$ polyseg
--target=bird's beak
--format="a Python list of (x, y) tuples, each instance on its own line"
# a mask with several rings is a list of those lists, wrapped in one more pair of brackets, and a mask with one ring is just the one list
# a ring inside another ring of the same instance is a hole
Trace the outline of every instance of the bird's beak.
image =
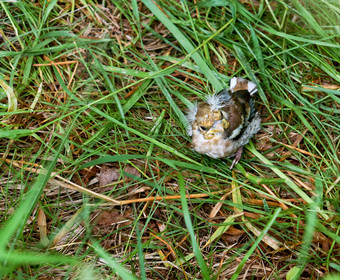
[(203, 134), (204, 139), (209, 140), (213, 138), (219, 133), (223, 133), (225, 129), (226, 129), (229, 127), (229, 123), (224, 118), (222, 121), (218, 121), (214, 123), (213, 127), (210, 128), (207, 132)]
[(222, 121), (222, 125), (224, 129), (227, 129), (228, 128), (230, 124), (229, 123), (226, 119), (223, 119)]
[(216, 135), (214, 134), (221, 131), (217, 130), (212, 129), (210, 130), (205, 134), (203, 135), (204, 139), (209, 140), (211, 139)]

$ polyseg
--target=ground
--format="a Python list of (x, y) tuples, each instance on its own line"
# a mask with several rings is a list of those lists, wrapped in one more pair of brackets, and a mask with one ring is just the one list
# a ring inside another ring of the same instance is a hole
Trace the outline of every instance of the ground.
[[(0, 2), (0, 114), (0, 189), (1, 224), (0, 239), (0, 274), (7, 279), (105, 279), (320, 279), (324, 277), (338, 279), (340, 255), (339, 221), (340, 146), (339, 1), (304, 0), (280, 1), (151, 1), (40, 1)], [(262, 129), (245, 148), (242, 159), (232, 172), (228, 169), (233, 159), (213, 159), (196, 153), (190, 146), (185, 115), (192, 104), (225, 87), (233, 76), (240, 76), (256, 82), (259, 90), (255, 100), (262, 119)]]

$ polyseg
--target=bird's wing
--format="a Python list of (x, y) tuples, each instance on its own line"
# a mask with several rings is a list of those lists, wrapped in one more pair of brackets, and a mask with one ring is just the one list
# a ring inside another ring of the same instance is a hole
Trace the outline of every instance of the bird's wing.
[(228, 128), (226, 128), (225, 133), (225, 137), (231, 139), (236, 138), (240, 133), (241, 132), (244, 125), (245, 118), (245, 114), (244, 107), (237, 99), (231, 98), (224, 108), (222, 108), (222, 114), (229, 124)]
[(225, 132), (225, 137), (231, 139), (236, 139), (241, 136), (244, 131), (250, 122), (251, 122), (255, 115), (256, 111), (254, 102), (248, 90), (237, 90), (239, 91), (230, 92), (230, 99), (222, 110), (224, 111), (223, 116), (224, 114), (226, 120), (229, 122), (229, 126)]

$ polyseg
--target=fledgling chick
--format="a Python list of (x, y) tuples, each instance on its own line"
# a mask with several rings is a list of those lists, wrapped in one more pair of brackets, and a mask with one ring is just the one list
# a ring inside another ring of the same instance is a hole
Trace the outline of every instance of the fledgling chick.
[(232, 169), (238, 163), (241, 158), (243, 150), (243, 146), (247, 144), (250, 138), (254, 136), (261, 128), (261, 119), (258, 112), (256, 111), (252, 97), (258, 91), (254, 83), (244, 79), (235, 77), (230, 80), (230, 88), (208, 97), (206, 101), (198, 103), (188, 112), (187, 117), (190, 124), (187, 131), (188, 135), (192, 137), (192, 147), (199, 153), (205, 154), (213, 158), (235, 157), (230, 169)]

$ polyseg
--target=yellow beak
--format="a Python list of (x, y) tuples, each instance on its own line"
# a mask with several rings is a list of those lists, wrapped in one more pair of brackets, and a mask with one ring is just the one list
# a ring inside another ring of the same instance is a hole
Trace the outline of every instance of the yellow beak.
[(229, 126), (229, 122), (225, 119), (222, 120), (222, 125), (224, 129), (227, 129)]
[(205, 134), (203, 135), (204, 139), (208, 140), (212, 139), (215, 135), (215, 133), (219, 132), (219, 130), (210, 130)]

